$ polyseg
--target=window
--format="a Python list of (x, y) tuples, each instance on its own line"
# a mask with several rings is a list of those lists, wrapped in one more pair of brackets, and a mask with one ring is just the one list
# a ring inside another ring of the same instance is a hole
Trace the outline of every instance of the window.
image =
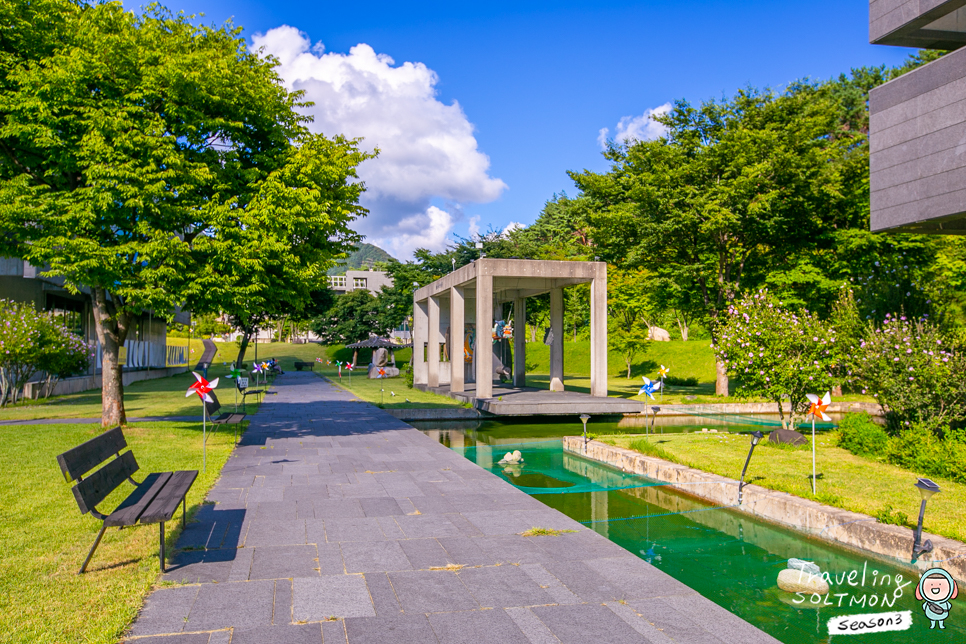
[(346, 276), (330, 276), (329, 278), (330, 288), (337, 289), (346, 289)]
[(367, 278), (360, 278), (356, 277), (358, 278), (353, 278), (353, 289), (367, 289)]

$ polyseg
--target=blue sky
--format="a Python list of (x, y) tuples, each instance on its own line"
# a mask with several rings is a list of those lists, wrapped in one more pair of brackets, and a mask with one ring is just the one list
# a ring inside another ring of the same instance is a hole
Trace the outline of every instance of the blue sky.
[[(826, 78), (857, 66), (899, 63), (912, 50), (868, 45), (868, 3), (862, 0), (818, 0), (808, 3), (732, 0), (625, 2), (559, 0), (555, 2), (309, 2), (237, 0), (166, 0), (170, 9), (206, 14), (205, 22), (221, 23), (231, 18), (249, 38), (288, 24), (308, 39), (293, 55), (282, 77), (299, 75), (319, 91), (317, 118), (326, 134), (337, 128), (367, 133), (367, 142), (383, 146), (387, 154), (363, 174), (373, 191), (367, 204), (374, 213), (361, 227), (371, 239), (401, 257), (419, 245), (438, 247), (454, 234), (533, 221), (555, 191), (575, 192), (566, 170), (606, 170), (598, 138), (603, 127), (614, 137), (623, 117), (625, 129), (644, 122), (630, 120), (678, 98), (696, 102), (728, 94), (745, 85), (778, 87), (802, 77)], [(275, 32), (261, 42), (277, 54), (299, 40), (295, 31)], [(337, 91), (328, 75), (344, 77), (349, 69), (356, 80)], [(393, 63), (350, 49), (364, 43)], [(416, 93), (395, 94), (401, 77)], [(308, 51), (308, 44), (323, 43), (326, 58), (320, 50)], [(441, 139), (445, 153), (433, 154), (433, 144)], [(423, 64), (407, 71), (399, 69), (404, 62)], [(353, 107), (344, 115), (341, 101), (353, 101)], [(374, 94), (359, 97), (359, 86)]]

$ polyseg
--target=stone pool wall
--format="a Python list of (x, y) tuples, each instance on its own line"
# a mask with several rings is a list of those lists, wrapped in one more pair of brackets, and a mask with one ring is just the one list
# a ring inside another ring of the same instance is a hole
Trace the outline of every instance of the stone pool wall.
[[(583, 438), (578, 436), (563, 437), (564, 451), (662, 482), (682, 493), (805, 533), (809, 536), (910, 563), (914, 537), (912, 529), (880, 523), (873, 517), (832, 507), (789, 494), (749, 484), (744, 486), (742, 504), (737, 507), (738, 481), (596, 441), (590, 441), (584, 450)], [(934, 551), (914, 564), (921, 571), (939, 564), (961, 582), (966, 583), (966, 543), (925, 533), (923, 539), (931, 539)]]

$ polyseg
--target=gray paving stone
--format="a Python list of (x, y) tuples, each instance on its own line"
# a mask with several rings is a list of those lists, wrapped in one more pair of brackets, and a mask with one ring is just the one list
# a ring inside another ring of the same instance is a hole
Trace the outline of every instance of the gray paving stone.
[(399, 602), (405, 611), (423, 613), (460, 610), (474, 610), (480, 608), (479, 604), (457, 577), (455, 572), (441, 570), (439, 571), (418, 571), (389, 573), (389, 577)]
[(560, 640), (558, 640), (544, 623), (526, 607), (519, 607), (515, 608), (510, 608), (505, 611), (527, 638), (531, 644), (560, 644)]
[(126, 642), (130, 644), (210, 644), (211, 633), (193, 633), (191, 634), (185, 634), (153, 637), (141, 638), (134, 640), (122, 640), (122, 642)]
[(332, 617), (340, 618), (374, 616), (375, 613), (364, 578), (360, 575), (327, 575), (319, 578), (298, 578), (294, 580), (294, 621), (299, 622), (310, 622), (323, 621)]
[(338, 621), (322, 622), (321, 627), (323, 639), (323, 644), (347, 644), (345, 628), (345, 624), (343, 620), (336, 620)]
[(406, 538), (414, 539), (419, 538), (457, 536), (462, 534), (458, 528), (448, 519), (447, 515), (435, 514), (427, 514), (414, 516), (395, 516), (395, 523), (400, 527)]
[(364, 512), (366, 517), (376, 517), (402, 515), (404, 514), (399, 505), (395, 499), (382, 497), (383, 498), (360, 498), (358, 500)]
[(369, 573), (365, 575), (366, 582), (376, 615), (381, 616), (394, 615), (403, 611), (399, 603), (394, 590), (386, 573), (380, 572), (378, 573)]
[(409, 570), (413, 568), (405, 553), (397, 541), (354, 541), (340, 543), (346, 573), (353, 573)]
[(466, 611), (432, 614), (427, 617), (439, 641), (443, 644), (477, 644), (481, 642), (498, 642), (502, 644), (530, 644), (528, 639), (510, 616), (502, 610), (487, 610), (483, 611)]
[(336, 518), (324, 520), (325, 534), (327, 542), (355, 541), (385, 540), (386, 538), (379, 523), (378, 518)]
[(231, 644), (322, 644), (323, 640), (320, 624), (303, 624), (265, 627), (243, 630), (236, 629), (231, 638)]
[(729, 642), (738, 641), (749, 644), (776, 644), (778, 640), (751, 626), (739, 617), (696, 593), (663, 597), (658, 600), (672, 607), (679, 612), (689, 615), (693, 621), (721, 639)]
[(682, 583), (670, 577), (637, 557), (629, 555), (623, 557), (599, 559), (589, 559), (583, 563), (603, 578), (622, 595), (616, 599), (633, 599), (677, 595), (696, 595), (694, 591)]
[(244, 547), (291, 545), (303, 545), (307, 543), (306, 539), (305, 520), (267, 520), (263, 521), (255, 520), (251, 522), (244, 540)]
[(254, 552), (254, 548), (239, 548), (232, 551), (235, 553), (228, 581), (249, 581)]
[(446, 551), (436, 539), (429, 538), (425, 539), (412, 539), (402, 540), (398, 542), (414, 569), (426, 569), (434, 567), (442, 567), (457, 563)]
[(341, 549), (338, 543), (321, 543), (316, 545), (318, 553), (318, 562), (321, 575), (341, 574), (346, 573), (342, 556)]
[[(634, 621), (626, 614), (630, 612), (641, 621), (651, 626), (651, 630), (663, 634), (665, 642), (687, 642), (697, 644), (727, 644), (693, 621), (690, 616), (684, 615), (663, 602), (647, 600), (645, 601), (629, 602), (625, 605), (608, 603), (607, 607), (634, 627)], [(657, 641), (660, 636), (654, 633), (645, 633), (652, 641)]]
[(562, 644), (586, 644), (591, 637), (596, 641), (611, 644), (638, 643), (647, 641), (644, 637), (606, 607), (598, 604), (582, 604), (569, 606), (538, 606), (529, 608), (550, 630)]
[(553, 603), (552, 598), (529, 576), (517, 566), (509, 565), (495, 566), (460, 570), (457, 575), (466, 587), (483, 607), (495, 607), (500, 608), (535, 605)]
[(345, 620), (345, 627), (349, 643), (354, 644), (426, 644), (435, 643), (439, 641), (425, 615), (399, 615), (388, 617), (360, 618), (349, 618)]
[(253, 561), (249, 579), (276, 579), (300, 577), (318, 577), (320, 573), (319, 556), (315, 545), (306, 545), (296, 546), (261, 546), (254, 549)]
[(477, 543), (477, 539), (472, 539), (461, 537), (440, 537), (437, 540), (446, 551), (448, 556), (448, 561), (453, 563), (467, 566), (489, 564), (497, 563), (497, 560), (485, 553)]
[(185, 619), (189, 614), (198, 594), (200, 586), (186, 586), (173, 588), (160, 588), (149, 595), (145, 600), (145, 604), (131, 628), (131, 635), (136, 636), (152, 635), (183, 632), (185, 624)]
[(362, 518), (366, 516), (359, 499), (316, 499), (313, 503), (315, 510), (316, 519)]
[(221, 629), (230, 627), (241, 628), (252, 628), (258, 626), (266, 626), (271, 624), (275, 585), (275, 581), (251, 581), (220, 584), (205, 584), (199, 587), (198, 597), (193, 605), (183, 629), (192, 631)]
[(195, 551), (183, 551), (175, 555), (173, 559), (168, 563), (166, 574), (161, 576), (164, 580), (176, 583), (215, 583), (228, 581), (236, 554), (236, 550), (197, 550)]

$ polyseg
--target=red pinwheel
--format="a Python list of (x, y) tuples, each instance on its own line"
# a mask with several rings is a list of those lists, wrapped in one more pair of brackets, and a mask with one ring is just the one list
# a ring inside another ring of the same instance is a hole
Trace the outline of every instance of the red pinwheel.
[(384, 368), (380, 368), (378, 372), (379, 376), (382, 378), (386, 377), (386, 372)]
[(192, 372), (196, 379), (196, 382), (189, 387), (186, 393), (186, 397), (189, 397), (192, 393), (196, 393), (204, 402), (210, 403), (214, 401), (209, 394), (213, 389), (217, 387), (218, 382), (218, 378), (210, 382), (196, 372)]

